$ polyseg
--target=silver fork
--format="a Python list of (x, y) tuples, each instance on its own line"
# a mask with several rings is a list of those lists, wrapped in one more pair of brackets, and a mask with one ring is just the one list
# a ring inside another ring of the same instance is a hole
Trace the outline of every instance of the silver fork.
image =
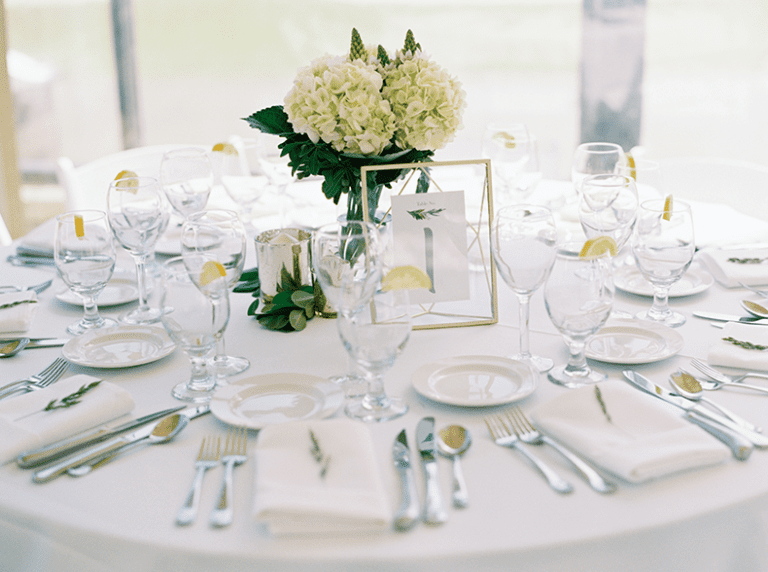
[(505, 413), (508, 419), (523, 442), (535, 445), (547, 444), (551, 446), (570, 462), (581, 476), (586, 480), (593, 489), (600, 493), (611, 493), (616, 491), (617, 487), (615, 483), (607, 481), (598, 472), (582, 459), (559, 443), (548, 436), (543, 434), (534, 427), (519, 407), (514, 407)]
[(51, 279), (41, 283), (30, 286), (0, 286), (0, 293), (5, 292), (18, 292), (34, 290), (36, 293), (40, 293), (46, 289), (51, 286), (53, 280)]
[(26, 392), (42, 389), (59, 380), (69, 367), (70, 363), (65, 358), (58, 358), (46, 368), (39, 373), (7, 385), (0, 389), (0, 400), (22, 390)]
[(209, 437), (203, 439), (195, 464), (197, 471), (190, 490), (185, 501), (177, 515), (176, 524), (181, 525), (191, 524), (197, 515), (202, 484), (205, 472), (209, 469), (216, 467), (219, 463), (220, 447), (220, 438)]
[(768, 374), (759, 372), (749, 372), (739, 375), (728, 375), (713, 368), (707, 364), (695, 358), (691, 360), (691, 365), (706, 375), (715, 380), (726, 385), (731, 384), (735, 386), (761, 391), (768, 392), (768, 388), (740, 383), (745, 377), (755, 377), (764, 379), (768, 379)]
[(210, 525), (218, 527), (223, 527), (231, 524), (233, 516), (232, 501), (233, 472), (235, 467), (244, 463), (247, 459), (246, 453), (247, 445), (247, 430), (243, 428), (230, 428), (226, 437), (224, 453), (222, 459), (225, 470), (218, 502), (210, 517)]
[(746, 283), (740, 282), (739, 281), (740, 286), (764, 298), (768, 298), (768, 290), (761, 290), (745, 284)]
[(572, 485), (560, 477), (556, 472), (523, 446), (517, 434), (512, 432), (509, 427), (501, 416), (493, 416), (485, 417), (484, 420), (494, 441), (498, 445), (516, 449), (529, 459), (545, 478), (550, 486), (557, 492), (563, 494), (567, 494), (573, 491)]

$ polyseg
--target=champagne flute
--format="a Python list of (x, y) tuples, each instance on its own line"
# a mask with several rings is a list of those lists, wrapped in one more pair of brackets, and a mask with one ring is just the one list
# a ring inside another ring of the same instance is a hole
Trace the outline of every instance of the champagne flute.
[[(338, 331), (345, 348), (365, 374), (368, 387), (366, 394), (360, 398), (350, 400), (345, 409), (345, 413), (350, 417), (367, 422), (384, 422), (404, 415), (408, 410), (408, 406), (402, 399), (390, 397), (386, 394), (384, 387), (384, 374), (391, 366), (408, 341), (411, 330), (408, 289), (386, 291), (379, 289), (374, 295), (370, 303), (359, 306), (354, 310), (339, 312), (337, 319)], [(358, 285), (348, 274), (342, 281), (343, 298), (348, 287), (355, 292), (359, 291)]]
[[(370, 300), (380, 280), (382, 266), (380, 232), (374, 224), (361, 221), (332, 222), (312, 232), (312, 262), (314, 274), (331, 310), (325, 314), (349, 312)], [(344, 387), (346, 396), (351, 397), (356, 396), (363, 380), (354, 368), (354, 360), (349, 356), (348, 373), (332, 377), (331, 381)], [(345, 288), (341, 288), (345, 277), (349, 277)]]
[[(220, 278), (206, 283), (200, 270), (192, 270), (188, 269), (189, 261), (180, 256), (167, 260), (163, 266), (163, 284), (162, 305), (165, 309), (162, 318), (162, 323), (170, 337), (188, 355), (191, 365), (191, 374), (189, 379), (174, 386), (171, 393), (176, 399), (196, 403), (202, 403), (210, 400), (216, 384), (216, 379), (208, 371), (205, 357), (215, 346), (216, 336), (222, 332), (226, 326), (229, 318), (229, 307), (227, 295), (228, 283)], [(205, 264), (201, 263), (195, 266), (202, 269)]]
[(169, 151), (163, 155), (160, 166), (160, 181), (164, 192), (175, 213), (185, 220), (192, 213), (200, 211), (206, 206), (214, 181), (213, 167), (207, 152), (199, 148), (182, 148)]
[(680, 279), (692, 262), (695, 251), (694, 232), (690, 206), (685, 203), (676, 201), (667, 209), (667, 201), (663, 199), (653, 199), (642, 203), (639, 208), (638, 219), (632, 239), (632, 250), (637, 266), (645, 278), (652, 284), (654, 292), (653, 304), (649, 310), (636, 314), (636, 318), (654, 321), (675, 328), (685, 323), (686, 319), (684, 315), (670, 309), (668, 301), (669, 288)]
[(161, 193), (157, 180), (150, 177), (132, 177), (111, 181), (107, 197), (109, 224), (116, 239), (131, 255), (136, 265), (139, 296), (139, 306), (119, 317), (120, 322), (137, 325), (145, 325), (158, 322), (162, 313), (161, 307), (151, 308), (148, 302), (147, 265), (154, 256), (154, 248), (168, 221), (167, 205)]
[(80, 296), (84, 302), (84, 315), (81, 320), (67, 327), (67, 333), (78, 335), (96, 329), (116, 325), (117, 321), (100, 316), (96, 302), (97, 296), (106, 286), (112, 276), (116, 261), (116, 253), (106, 214), (102, 211), (90, 210), (67, 212), (57, 216), (54, 243), (54, 260), (58, 274), (71, 291)]
[(533, 294), (547, 279), (555, 260), (556, 229), (554, 219), (550, 210), (545, 207), (530, 205), (506, 206), (499, 210), (493, 222), (491, 232), (492, 253), (498, 269), (503, 279), (516, 295), (519, 301), (519, 353), (509, 357), (528, 364), (540, 372), (545, 372), (553, 367), (552, 359), (531, 355), (529, 348), (529, 323), (530, 299)]
[(638, 193), (634, 179), (624, 175), (616, 174), (600, 174), (586, 176), (581, 183), (581, 196), (579, 206), (579, 217), (582, 228), (587, 238), (593, 238), (603, 235), (613, 238), (617, 246), (617, 250), (621, 250), (631, 236), (637, 216), (638, 198)]
[[(182, 257), (189, 261), (192, 267), (208, 258), (221, 263), (226, 272), (226, 280), (228, 287), (224, 295), (229, 296), (229, 289), (235, 286), (243, 271), (246, 251), (246, 232), (237, 214), (233, 211), (218, 209), (213, 209), (191, 214), (183, 224), (181, 237)], [(208, 366), (217, 378), (220, 386), (225, 382), (220, 378), (244, 372), (251, 364), (247, 358), (227, 355), (225, 345), (224, 330), (216, 334), (216, 354), (208, 361)], [(204, 258), (197, 255), (205, 255)]]
[(515, 204), (524, 202), (535, 190), (538, 183), (542, 176), (539, 160), (536, 138), (529, 131), (524, 123), (490, 123), (485, 128), (482, 145), (482, 155), (491, 160), (495, 187), (494, 194), (501, 204)]
[(545, 306), (552, 322), (564, 337), (569, 348), (570, 356), (568, 363), (554, 368), (547, 375), (553, 383), (573, 388), (605, 380), (607, 376), (591, 369), (587, 363), (585, 355), (586, 340), (603, 326), (611, 312), (614, 296), (614, 288), (612, 278), (612, 263), (609, 255), (580, 257), (582, 243), (566, 243), (559, 246), (555, 263), (544, 289)]
[(575, 151), (572, 163), (571, 178), (577, 195), (581, 193), (581, 186), (583, 181), (588, 175), (607, 174), (617, 173), (619, 166), (627, 162), (622, 147), (614, 143), (598, 142), (589, 142), (580, 144)]

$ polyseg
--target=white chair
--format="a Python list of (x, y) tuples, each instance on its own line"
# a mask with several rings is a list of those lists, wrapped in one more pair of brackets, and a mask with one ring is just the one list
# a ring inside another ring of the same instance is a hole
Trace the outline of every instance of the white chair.
[(687, 157), (660, 161), (666, 192), (677, 198), (727, 205), (739, 212), (768, 222), (768, 166), (750, 162), (713, 157)]
[(115, 153), (76, 167), (68, 157), (61, 157), (57, 162), (57, 179), (66, 192), (66, 210), (89, 209), (106, 210), (106, 198), (110, 183), (122, 170), (130, 170), (141, 176), (159, 177), (160, 164), (164, 153), (172, 149), (188, 147), (210, 148), (198, 145), (185, 145), (171, 144), (135, 148)]

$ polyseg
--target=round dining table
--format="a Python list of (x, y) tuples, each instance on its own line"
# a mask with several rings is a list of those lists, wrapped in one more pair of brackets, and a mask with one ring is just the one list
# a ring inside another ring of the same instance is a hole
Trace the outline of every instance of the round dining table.
[[(205, 517), (213, 507), (218, 485), (212, 477), (204, 483), (200, 517), (191, 526), (177, 526), (174, 518), (187, 493), (201, 441), (207, 435), (226, 437), (228, 426), (211, 414), (195, 419), (168, 444), (140, 447), (82, 477), (63, 476), (43, 484), (33, 483), (30, 472), (9, 461), (0, 467), (0, 571), (146, 572), (151, 571), (271, 571), (308, 572), (417, 571), (421, 572), (512, 571), (735, 572), (768, 570), (768, 450), (755, 450), (746, 462), (730, 458), (725, 462), (636, 484), (619, 480), (614, 494), (597, 494), (550, 449), (535, 450), (575, 486), (571, 495), (556, 494), (520, 453), (494, 444), (483, 418), (506, 408), (449, 405), (428, 399), (413, 389), (413, 373), (421, 366), (459, 356), (509, 356), (518, 350), (518, 302), (501, 280), (498, 289), (498, 324), (415, 330), (385, 378), (386, 393), (403, 398), (411, 409), (401, 418), (368, 426), (378, 467), (393, 513), (400, 501), (399, 479), (392, 460), (392, 442), (404, 428), (414, 452), (416, 424), (425, 416), (434, 416), (437, 428), (458, 423), (471, 431), (472, 445), (461, 458), (470, 499), (466, 508), (448, 508), (448, 520), (439, 526), (419, 523), (410, 530), (359, 534), (275, 536), (254, 515), (256, 429), (248, 432), (248, 460), (234, 471), (234, 518), (230, 527), (212, 528)], [(233, 379), (276, 373), (292, 373), (329, 377), (345, 370), (348, 361), (333, 319), (315, 317), (299, 332), (271, 332), (246, 312), (253, 299), (250, 293), (231, 293), (231, 317), (225, 335), (227, 353), (249, 358), (250, 368)], [(704, 359), (722, 330), (691, 313), (705, 311), (744, 315), (739, 305), (744, 289), (727, 289), (716, 282), (699, 293), (671, 298), (671, 306), (688, 318), (677, 330), (685, 341), (678, 354), (657, 361), (630, 365), (590, 360), (590, 365), (618, 384), (628, 367), (666, 387), (668, 375), (696, 358)], [(84, 373), (118, 384), (132, 395), (135, 417), (179, 404), (171, 395), (171, 388), (191, 374), (188, 357), (178, 349), (158, 361), (126, 368), (70, 367), (69, 374)], [(66, 325), (80, 318), (83, 308), (56, 298), (65, 288), (52, 267), (17, 267), (4, 261), (22, 240), (0, 250), (2, 283), (33, 284), (54, 276), (54, 285), (39, 294), (39, 306), (27, 336), (64, 338)], [(531, 304), (531, 351), (563, 363), (569, 358), (566, 344), (547, 316), (541, 291), (534, 293)], [(768, 395), (723, 389), (707, 395), (758, 425), (768, 427)], [(61, 354), (61, 348), (36, 348), (0, 361), (0, 384), (35, 373)], [(734, 233), (712, 228), (707, 236), (705, 216), (695, 220), (712, 247), (725, 235), (736, 241), (750, 227), (750, 239), (768, 242), (765, 223), (732, 212)], [(526, 411), (572, 390), (553, 384), (542, 373), (533, 392), (516, 404)], [(652, 298), (617, 289), (613, 309), (633, 314), (649, 307)], [(447, 505), (452, 484), (450, 459), (438, 458), (440, 486)], [(116, 318), (127, 305), (102, 306), (101, 313)], [(424, 483), (416, 460), (417, 487), (423, 499)], [(723, 221), (723, 210), (710, 204), (699, 213), (717, 212)], [(247, 267), (255, 262), (251, 242)], [(637, 399), (654, 399), (638, 391)], [(706, 271), (694, 261), (695, 272)]]

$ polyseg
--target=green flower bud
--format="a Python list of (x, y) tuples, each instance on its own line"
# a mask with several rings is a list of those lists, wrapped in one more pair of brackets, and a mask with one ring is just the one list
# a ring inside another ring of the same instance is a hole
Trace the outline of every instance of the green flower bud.
[(350, 61), (355, 61), (356, 59), (360, 59), (366, 61), (368, 56), (367, 51), (364, 45), (360, 35), (358, 31), (353, 27), (351, 38), (350, 55)]
[(382, 67), (386, 67), (390, 62), (389, 56), (385, 50), (382, 45), (378, 45), (377, 58), (380, 63)]
[(416, 43), (413, 32), (409, 29), (407, 32), (404, 45), (404, 52), (410, 52), (411, 54), (415, 54), (417, 50), (421, 50), (421, 47), (419, 43)]

